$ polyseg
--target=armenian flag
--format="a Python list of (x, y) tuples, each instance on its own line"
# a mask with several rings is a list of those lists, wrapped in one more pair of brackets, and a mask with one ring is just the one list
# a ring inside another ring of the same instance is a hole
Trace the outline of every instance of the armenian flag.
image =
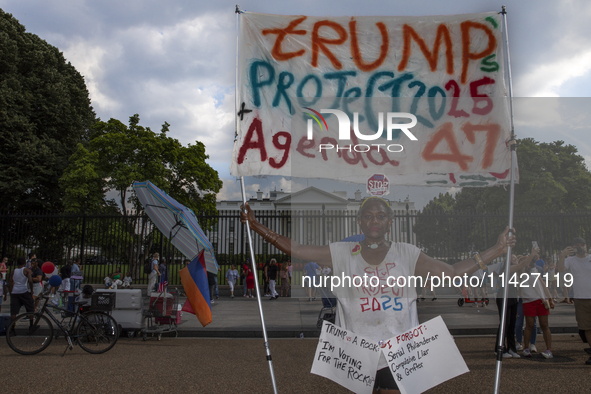
[(205, 267), (205, 260), (203, 249), (196, 258), (184, 268), (179, 271), (182, 285), (187, 296), (187, 300), (183, 306), (182, 310), (196, 315), (203, 327), (212, 322), (212, 318), (207, 273)]

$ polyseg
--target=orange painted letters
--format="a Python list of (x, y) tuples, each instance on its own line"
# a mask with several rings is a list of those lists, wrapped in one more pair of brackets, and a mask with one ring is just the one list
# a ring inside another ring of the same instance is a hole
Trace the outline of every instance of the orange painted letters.
[(380, 54), (377, 60), (372, 63), (367, 63), (363, 60), (360, 52), (357, 34), (356, 24), (356, 20), (351, 20), (349, 23), (351, 38), (351, 51), (352, 57), (355, 63), (360, 70), (367, 72), (377, 69), (385, 60), (388, 53), (389, 39), (387, 29), (383, 22), (377, 22), (376, 25), (380, 31), (382, 38), (382, 44), (380, 48)]
[[(342, 69), (342, 64), (329, 49), (325, 44), (340, 45), (346, 41), (348, 37), (346, 30), (339, 24), (335, 22), (327, 20), (323, 20), (315, 23), (313, 28), (312, 37), (312, 57), (311, 64), (314, 68), (318, 66), (318, 53), (320, 49), (328, 58), (331, 62), (334, 68), (338, 70)], [(319, 35), (319, 29), (324, 26), (332, 28), (339, 36), (339, 38), (333, 39), (326, 38)]]
[[(463, 171), (468, 170), (468, 163), (473, 162), (473, 156), (463, 155), (459, 150), (453, 130), (453, 126), (451, 122), (446, 122), (441, 127), (431, 138), (427, 144), (426, 144), (422, 154), (423, 159), (427, 161), (443, 160), (444, 161), (454, 162), (458, 164)], [(435, 148), (440, 144), (440, 142), (445, 139), (446, 140), (450, 153), (434, 153)]]
[(293, 30), (297, 25), (304, 21), (308, 17), (304, 16), (294, 20), (284, 29), (266, 29), (262, 31), (263, 35), (273, 34), (277, 34), (277, 38), (272, 49), (271, 53), (274, 58), (278, 61), (285, 61), (298, 56), (302, 56), (305, 52), (304, 48), (295, 52), (284, 53), (281, 48), (282, 43), (285, 38), (288, 34), (303, 35), (307, 34), (305, 30)]
[(403, 71), (406, 67), (411, 54), (411, 39), (414, 39), (427, 60), (430, 66), (431, 71), (435, 72), (437, 69), (439, 54), (439, 50), (442, 41), (442, 39), (446, 46), (446, 72), (451, 75), (454, 69), (453, 62), (453, 54), (451, 37), (448, 28), (444, 24), (440, 24), (437, 29), (437, 32), (432, 52), (430, 51), (425, 42), (411, 26), (405, 24), (403, 27), (403, 37), (404, 43), (402, 59), (398, 67), (398, 71)]
[[(480, 23), (469, 21), (461, 22), (462, 42), (462, 64), (461, 83), (465, 85), (467, 78), (469, 60), (477, 60), (485, 57), (493, 53), (496, 47), (496, 38), (490, 29), (485, 25)], [(486, 49), (478, 53), (474, 53), (470, 52), (470, 45), (471, 41), (470, 32), (471, 28), (480, 29), (484, 31), (488, 37), (488, 45)]]

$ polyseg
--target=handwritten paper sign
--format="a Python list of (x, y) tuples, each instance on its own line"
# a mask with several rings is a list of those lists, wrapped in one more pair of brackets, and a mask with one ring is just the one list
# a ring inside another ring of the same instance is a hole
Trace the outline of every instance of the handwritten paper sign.
[(446, 381), (469, 371), (457, 347), (442, 318), (438, 316), (388, 340), (382, 350), (391, 371), (402, 394), (409, 393), (421, 393)]
[[(489, 186), (509, 182), (510, 148), (506, 143), (510, 134), (508, 106), (506, 96), (500, 15), (496, 12), (460, 15), (409, 17), (381, 16), (331, 17), (272, 15), (246, 12), (240, 15), (240, 31), (238, 77), (238, 123), (231, 170), (232, 175), (241, 176), (257, 175), (313, 176), (363, 183), (374, 173), (388, 174), (391, 184), (446, 186)], [(393, 124), (408, 124), (409, 120), (394, 114), (413, 114), (415, 125), (405, 133)]]
[(356, 393), (371, 393), (374, 385), (375, 377), (380, 356), (380, 349), (378, 344), (324, 320), (311, 372), (329, 379)]

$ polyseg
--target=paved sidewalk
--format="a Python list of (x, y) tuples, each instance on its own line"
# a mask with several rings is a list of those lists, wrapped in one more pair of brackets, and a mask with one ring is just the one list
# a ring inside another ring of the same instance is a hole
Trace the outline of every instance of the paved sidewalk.
[[(56, 340), (44, 351), (37, 356), (22, 356), (15, 353), (7, 346), (4, 340), (0, 340), (0, 359), (2, 363), (2, 394), (39, 393), (143, 393), (272, 393), (271, 382), (262, 339), (168, 338), (163, 337), (161, 341), (143, 341), (137, 338), (121, 338), (113, 349), (102, 355), (88, 354), (78, 347), (61, 358), (65, 345), (64, 339)], [(502, 364), (501, 392), (525, 394), (556, 393), (589, 393), (591, 367), (584, 364), (588, 356), (582, 349), (586, 346), (574, 335), (557, 335), (553, 337), (554, 360), (546, 360), (537, 355), (534, 360), (520, 359), (505, 359)], [(349, 391), (329, 380), (310, 373), (318, 340), (311, 339), (271, 339), (269, 344), (279, 393), (349, 393)], [(427, 392), (435, 394), (480, 393), (493, 393), (496, 358), (491, 350), (494, 346), (494, 337), (456, 337), (456, 343), (469, 368), (470, 372), (442, 384)], [(40, 366), (34, 378), (23, 378), (33, 365)]]

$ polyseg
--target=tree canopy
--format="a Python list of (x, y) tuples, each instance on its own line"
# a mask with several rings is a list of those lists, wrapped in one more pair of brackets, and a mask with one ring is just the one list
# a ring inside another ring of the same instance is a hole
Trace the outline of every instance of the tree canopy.
[[(585, 165), (584, 158), (577, 154), (576, 147), (557, 141), (550, 143), (540, 143), (530, 138), (517, 141), (517, 146), (520, 180), (515, 186), (515, 205), (514, 226), (517, 231), (522, 253), (531, 245), (531, 241), (537, 241), (544, 252), (562, 250), (573, 235), (584, 236), (589, 232), (588, 223), (580, 220), (576, 211), (591, 211), (591, 174)], [(436, 256), (451, 256), (460, 252), (467, 252), (473, 250), (483, 250), (493, 245), (497, 235), (507, 226), (507, 215), (509, 204), (509, 187), (491, 187), (489, 188), (464, 188), (454, 196), (449, 193), (441, 194), (429, 202), (418, 216), (414, 229), (420, 246), (429, 254)], [(562, 211), (571, 213), (557, 215), (553, 213)]]
[(207, 157), (204, 144), (200, 142), (184, 146), (176, 139), (167, 136), (169, 124), (165, 122), (159, 134), (154, 132), (150, 128), (139, 125), (139, 115), (130, 116), (128, 127), (115, 118), (105, 122), (99, 120), (92, 128), (87, 146), (79, 144), (76, 151), (70, 158), (70, 163), (59, 182), (65, 193), (64, 203), (69, 211), (79, 211), (83, 209), (94, 210), (115, 204), (107, 198), (107, 190), (115, 190), (119, 194), (117, 203), (125, 214), (129, 208), (142, 209), (130, 188), (134, 181), (142, 181), (149, 180), (178, 201), (197, 212), (204, 211), (215, 211), (216, 194), (222, 186), (217, 172), (206, 163)]
[(0, 205), (1, 209), (24, 210), (60, 210), (62, 206), (62, 192), (58, 185), (58, 181), (67, 165), (69, 157), (75, 152), (77, 144), (86, 140), (88, 131), (95, 121), (95, 115), (91, 106), (88, 92), (83, 78), (57, 48), (33, 34), (26, 32), (24, 27), (11, 15), (0, 9)]
[[(586, 167), (584, 158), (579, 155), (576, 146), (565, 144), (562, 140), (549, 143), (541, 143), (529, 138), (517, 140), (517, 151), (520, 180), (515, 187), (515, 212), (534, 211), (549, 212), (586, 210), (591, 210), (591, 173)], [(508, 211), (509, 197), (509, 188), (498, 187), (488, 188), (464, 188), (453, 197), (449, 195), (441, 195), (433, 200), (426, 206), (424, 210), (463, 211), (471, 210), (480, 211)]]

